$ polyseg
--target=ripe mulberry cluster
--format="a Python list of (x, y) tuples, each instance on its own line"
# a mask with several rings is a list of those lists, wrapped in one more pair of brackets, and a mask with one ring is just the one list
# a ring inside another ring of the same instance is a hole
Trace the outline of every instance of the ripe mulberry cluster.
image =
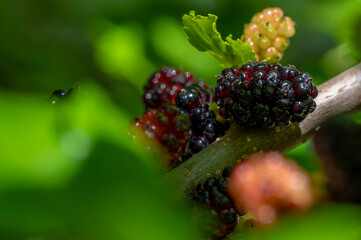
[(271, 127), (275, 125), (287, 125), (293, 122), (300, 122), (309, 114), (315, 110), (316, 104), (313, 99), (317, 97), (318, 93), (317, 89), (312, 82), (312, 78), (308, 73), (300, 72), (293, 66), (270, 65), (264, 62), (256, 62), (252, 61), (239, 68), (233, 68), (225, 69), (218, 77), (215, 93), (215, 98), (219, 108), (219, 114), (226, 119), (230, 119), (244, 127)]
[(182, 89), (178, 94), (175, 100), (178, 108), (183, 112), (188, 115), (191, 121), (191, 129), (186, 153), (184, 159), (190, 158), (193, 154), (197, 153), (205, 148), (215, 141), (219, 137), (224, 135), (229, 126), (227, 122), (222, 122), (216, 119), (216, 112), (211, 110), (210, 109), (210, 104), (212, 104), (214, 95), (211, 90), (207, 88), (203, 88), (196, 84), (189, 87)]
[(168, 67), (162, 67), (161, 70), (151, 75), (147, 83), (144, 88), (143, 100), (145, 104), (147, 109), (155, 109), (159, 107), (168, 101), (173, 105), (175, 105), (175, 98), (178, 92), (185, 87), (192, 85), (195, 81), (192, 74), (188, 72), (184, 72)]
[(157, 109), (152, 109), (147, 111), (143, 113), (142, 117), (137, 117), (134, 119), (135, 123), (135, 127), (139, 129), (146, 134), (149, 139), (153, 139), (157, 141), (165, 150), (168, 154), (167, 165), (171, 167), (175, 167), (182, 161), (182, 157), (185, 152), (187, 140), (189, 135), (190, 127), (190, 122), (188, 116), (179, 112), (177, 108), (168, 103), (163, 105)]
[(168, 153), (168, 158), (167, 165), (172, 168), (178, 165), (196, 153), (207, 147), (219, 137), (224, 135), (229, 126), (227, 121), (220, 121), (216, 118), (217, 112), (210, 109), (210, 105), (214, 102), (214, 90), (201, 81), (196, 81), (192, 74), (183, 72), (169, 67), (164, 67), (160, 70), (152, 75), (144, 88), (145, 92), (143, 98), (147, 110), (142, 117), (135, 118), (135, 126), (139, 128), (145, 133), (148, 138), (156, 140)]
[(293, 36), (295, 32), (294, 24), (291, 18), (283, 16), (283, 11), (279, 8), (267, 8), (253, 16), (251, 22), (245, 26), (244, 33), (241, 38), (244, 42), (248, 42), (250, 44), (256, 55), (257, 60), (261, 60), (269, 58), (269, 62), (274, 63), (281, 60), (283, 55), (283, 51), (288, 47), (290, 43), (289, 38)]
[(196, 189), (194, 198), (193, 199), (196, 203), (198, 207), (203, 208), (205, 207), (209, 216), (207, 215), (208, 219), (213, 219), (214, 221), (204, 223), (201, 227), (205, 230), (206, 234), (210, 235), (209, 237), (213, 239), (222, 239), (232, 232), (238, 223), (240, 214), (242, 215), (235, 207), (233, 201), (230, 197), (227, 192), (227, 187), (229, 180), (229, 175), (232, 169), (230, 168), (225, 168), (222, 173), (222, 175), (217, 178), (210, 178), (203, 183), (199, 184)]

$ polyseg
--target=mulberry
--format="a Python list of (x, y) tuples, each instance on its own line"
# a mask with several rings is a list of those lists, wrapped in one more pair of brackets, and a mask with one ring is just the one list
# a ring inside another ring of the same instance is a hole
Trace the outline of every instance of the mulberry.
[(305, 210), (311, 207), (313, 199), (311, 181), (307, 173), (300, 169), (296, 163), (285, 158), (280, 154), (276, 152), (269, 152), (267, 153), (258, 153), (250, 155), (245, 161), (235, 166), (229, 177), (228, 192), (234, 203), (237, 209), (242, 210), (246, 209), (250, 211), (255, 218), (256, 222), (262, 225), (269, 224), (274, 222), (279, 212), (286, 210), (297, 210), (295, 211)]
[[(192, 74), (188, 72), (179, 71), (169, 67), (163, 67), (161, 70), (151, 75), (147, 83), (144, 88), (143, 100), (145, 104), (147, 109), (155, 109), (159, 107), (168, 101), (173, 105), (175, 105), (175, 99), (178, 92), (185, 87), (196, 83)], [(199, 82), (200, 85), (203, 86), (204, 82)]]
[(193, 85), (183, 89), (177, 94), (176, 101), (177, 106), (182, 112), (186, 113), (189, 117), (191, 121), (191, 129), (188, 141), (187, 151), (184, 157), (184, 161), (185, 160), (190, 157), (194, 154), (197, 153), (205, 148), (215, 141), (219, 137), (224, 135), (229, 126), (227, 121), (223, 122), (219, 121), (216, 117), (216, 112), (210, 109), (209, 104), (213, 103), (213, 97), (214, 95), (209, 88), (203, 88), (198, 85)]
[(202, 104), (206, 103), (211, 104), (214, 100), (214, 91), (213, 91), (205, 85), (202, 87), (197, 84), (194, 84), (190, 86), (182, 89), (178, 92), (178, 93), (175, 99), (175, 100), (177, 107), (188, 113), (192, 111), (194, 109), (201, 107)]
[(269, 58), (269, 63), (274, 63), (282, 59), (283, 53), (290, 43), (289, 38), (293, 36), (295, 32), (294, 24), (291, 18), (283, 16), (283, 11), (279, 8), (267, 8), (253, 16), (251, 22), (245, 26), (244, 33), (241, 38), (243, 42), (248, 42), (254, 51), (256, 55), (257, 60), (261, 60)]
[(229, 175), (232, 169), (230, 168), (225, 168), (222, 173), (218, 178), (211, 178), (207, 179), (204, 183), (199, 184), (196, 188), (195, 193), (193, 199), (195, 202), (197, 207), (202, 208), (207, 210), (208, 216), (206, 217), (213, 219), (212, 223), (207, 222), (203, 224), (202, 228), (209, 234), (212, 239), (222, 239), (232, 232), (238, 223), (239, 219), (239, 216), (243, 215), (243, 212), (239, 212), (234, 205), (233, 201), (230, 197), (227, 192), (227, 187), (229, 180)]
[(230, 119), (245, 127), (271, 127), (275, 125), (287, 125), (293, 122), (300, 122), (309, 114), (315, 110), (316, 104), (313, 99), (317, 97), (318, 93), (316, 86), (312, 82), (312, 77), (307, 73), (300, 72), (293, 66), (287, 66), (283, 67), (279, 64), (271, 65), (265, 62), (257, 62), (251, 61), (240, 68), (232, 68), (226, 69), (218, 76), (217, 85), (215, 89), (215, 99), (219, 108), (219, 112), (222, 117), (226, 119)]
[(184, 155), (186, 147), (186, 143), (189, 135), (190, 127), (190, 121), (187, 115), (180, 113), (178, 109), (174, 106), (168, 103), (163, 105), (157, 109), (152, 109), (143, 113), (142, 117), (135, 117), (134, 122), (135, 127), (139, 129), (146, 134), (149, 139), (153, 139), (157, 141), (163, 148), (168, 153), (167, 164), (170, 167), (174, 167), (182, 162), (182, 156)]

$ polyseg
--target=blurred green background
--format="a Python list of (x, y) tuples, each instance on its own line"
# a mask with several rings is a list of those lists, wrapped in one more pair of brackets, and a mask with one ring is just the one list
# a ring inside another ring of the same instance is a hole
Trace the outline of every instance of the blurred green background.
[[(317, 85), (361, 61), (361, 0), (312, 0), (296, 1), (192, 0), (177, 1), (154, 0), (1, 0), (0, 5), (0, 105), (1, 109), (0, 122), (0, 239), (198, 239), (199, 235), (191, 221), (191, 214), (184, 205), (170, 194), (170, 189), (162, 184), (156, 166), (157, 156), (134, 145), (128, 134), (129, 120), (145, 111), (141, 100), (142, 88), (150, 74), (165, 64), (191, 72), (211, 85), (215, 85), (215, 75), (221, 71), (219, 64), (205, 53), (199, 52), (189, 44), (181, 26), (181, 16), (193, 9), (198, 14), (212, 13), (219, 16), (218, 29), (224, 36), (231, 34), (236, 38), (242, 34), (244, 24), (248, 22), (253, 14), (267, 7), (280, 6), (296, 23), (296, 33), (281, 63), (296, 65), (298, 69), (311, 73)], [(308, 239), (341, 239), (334, 236), (344, 235), (342, 239), (356, 239), (361, 230), (350, 223), (360, 222), (360, 209), (353, 206), (335, 204), (312, 212), (316, 217), (304, 216), (306, 222), (311, 218), (315, 224), (309, 224), (302, 230), (302, 217), (293, 220), (294, 231), (286, 234), (282, 229), (290, 228), (281, 224), (274, 234), (279, 239), (297, 239), (289, 236), (307, 232)], [(319, 171), (321, 167), (313, 151), (311, 143), (306, 143), (287, 154), (297, 159), (301, 165), (312, 173)], [(71, 102), (59, 105), (51, 105), (46, 101), (55, 89), (67, 89), (81, 85), (81, 97)], [(326, 230), (336, 224), (329, 219), (344, 219), (337, 225), (340, 230), (330, 233)], [(271, 239), (268, 234), (258, 234), (254, 239)], [(318, 222), (322, 222), (322, 227), (316, 228)]]

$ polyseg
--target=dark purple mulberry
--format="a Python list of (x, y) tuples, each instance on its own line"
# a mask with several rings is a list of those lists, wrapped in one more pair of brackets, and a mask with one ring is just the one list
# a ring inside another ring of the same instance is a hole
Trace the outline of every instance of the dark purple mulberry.
[(182, 89), (178, 92), (178, 93), (175, 99), (176, 104), (178, 108), (182, 109), (183, 111), (190, 112), (194, 109), (200, 108), (203, 103), (206, 103), (211, 104), (213, 101), (214, 95), (210, 88), (207, 88), (204, 84), (202, 88), (199, 84), (194, 84), (190, 86)]
[(258, 62), (251, 61), (238, 69), (236, 68), (225, 69), (218, 77), (215, 95), (216, 102), (218, 105), (220, 114), (223, 118), (232, 120), (244, 127), (271, 127), (275, 125), (287, 125), (293, 122), (300, 122), (309, 114), (315, 110), (316, 104), (313, 99), (317, 97), (318, 91), (316, 87), (312, 82), (312, 77), (307, 73), (302, 73), (293, 66), (282, 67), (280, 64), (270, 65), (265, 62)]
[(155, 109), (159, 107), (168, 101), (173, 105), (175, 105), (175, 99), (179, 91), (185, 87), (189, 86), (195, 83), (202, 87), (206, 85), (202, 82), (197, 82), (194, 78), (192, 74), (188, 72), (183, 72), (170, 67), (164, 67), (159, 71), (151, 75), (147, 83), (144, 88), (143, 100), (145, 104), (147, 109)]
[(235, 207), (233, 201), (228, 194), (227, 190), (227, 186), (229, 181), (229, 175), (231, 172), (232, 168), (225, 168), (220, 176), (216, 178), (208, 178), (205, 182), (200, 184), (196, 187), (193, 200), (195, 201), (197, 206), (204, 209), (209, 213), (208, 216), (213, 216), (214, 221), (210, 222), (203, 222), (201, 227), (207, 232), (206, 234), (213, 239), (222, 239), (226, 237), (230, 232), (232, 232), (238, 223), (239, 217), (245, 213), (238, 212)]
[(227, 121), (222, 122), (216, 119), (216, 112), (210, 109), (210, 106), (214, 100), (214, 93), (208, 88), (203, 88), (198, 85), (194, 84), (179, 91), (175, 99), (178, 108), (184, 113), (188, 114), (191, 121), (191, 129), (186, 152), (184, 159), (185, 160), (192, 156), (194, 154), (199, 152), (211, 144), (219, 137), (224, 135), (229, 126)]

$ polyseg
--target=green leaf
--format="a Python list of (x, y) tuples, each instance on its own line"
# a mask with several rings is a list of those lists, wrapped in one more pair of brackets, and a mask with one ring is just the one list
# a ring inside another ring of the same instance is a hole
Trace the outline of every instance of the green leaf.
[(189, 38), (189, 42), (200, 51), (204, 51), (211, 55), (214, 58), (224, 67), (240, 66), (251, 60), (255, 60), (255, 55), (251, 47), (247, 43), (243, 43), (240, 39), (234, 40), (232, 39), (232, 35), (227, 36), (225, 42), (222, 38), (221, 35), (217, 30), (216, 26), (217, 16), (209, 13), (207, 17), (199, 15), (196, 16), (194, 11), (192, 11), (188, 14), (185, 14), (182, 19), (183, 21), (183, 28), (185, 32)]

